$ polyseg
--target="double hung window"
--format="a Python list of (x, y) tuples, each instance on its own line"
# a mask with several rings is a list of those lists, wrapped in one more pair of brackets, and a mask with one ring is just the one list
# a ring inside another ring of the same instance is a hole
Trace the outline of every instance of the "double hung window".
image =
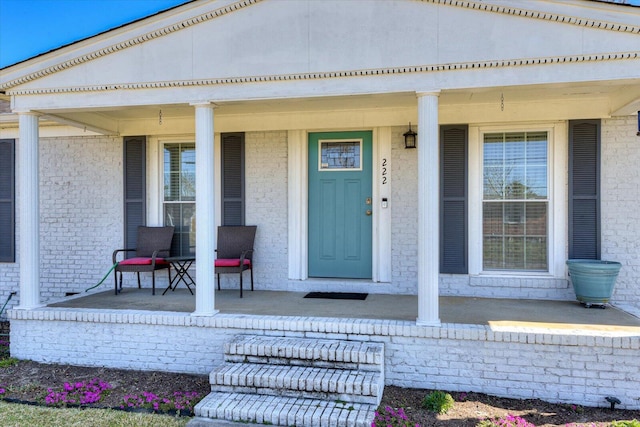
[(175, 227), (172, 251), (172, 255), (189, 255), (195, 253), (195, 233), (196, 229), (195, 206), (195, 143), (169, 143), (163, 145), (163, 170), (164, 190), (163, 207), (164, 223)]
[[(195, 142), (178, 142), (162, 144), (163, 168), (163, 196), (162, 205), (164, 224), (174, 226), (175, 232), (172, 244), (172, 255), (195, 255), (196, 221), (196, 214), (195, 167), (196, 153)], [(239, 133), (221, 134), (221, 225), (244, 225), (244, 213), (245, 209), (244, 194), (244, 133)]]
[(548, 243), (549, 229), (548, 134), (543, 131), (536, 132), (519, 132), (487, 133), (483, 134), (483, 217), (482, 222), (483, 270), (549, 271)]

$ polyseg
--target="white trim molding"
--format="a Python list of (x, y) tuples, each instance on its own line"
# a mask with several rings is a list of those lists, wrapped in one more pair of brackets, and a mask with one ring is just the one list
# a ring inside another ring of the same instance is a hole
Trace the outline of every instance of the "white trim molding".
[[(567, 185), (568, 143), (566, 122), (544, 123), (524, 123), (510, 123), (502, 125), (480, 126), (469, 126), (469, 135), (469, 207), (469, 275), (474, 275), (526, 277), (565, 278), (565, 264), (567, 249)], [(548, 214), (548, 271), (544, 272), (509, 271), (483, 271), (482, 249), (483, 175), (483, 163), (482, 134), (493, 132), (509, 132), (512, 131), (543, 131), (548, 133), (548, 181), (549, 185)]]
[[(32, 95), (95, 92), (105, 92), (127, 90), (160, 89), (183, 87), (200, 87), (255, 83), (261, 83), (291, 81), (302, 81), (326, 79), (336, 79), (352, 77), (364, 77), (432, 73), (436, 72), (510, 68), (560, 64), (565, 63), (587, 63), (620, 60), (635, 60), (640, 59), (640, 51), (625, 52), (538, 57), (451, 63), (424, 65), (411, 65), (407, 66), (319, 72), (246, 76), (201, 79), (126, 83), (50, 88), (44, 88), (17, 90), (6, 90), (7, 95)], [(0, 86), (0, 90), (16, 86), (9, 83)]]

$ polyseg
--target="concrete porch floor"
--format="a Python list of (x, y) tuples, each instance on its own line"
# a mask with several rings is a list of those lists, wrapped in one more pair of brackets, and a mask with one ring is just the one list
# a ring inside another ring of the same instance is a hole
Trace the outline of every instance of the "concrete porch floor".
[[(630, 335), (640, 335), (640, 318), (610, 306), (605, 309), (594, 307), (587, 309), (576, 301), (521, 300), (441, 296), (440, 301), (440, 319), (442, 323), (455, 324), (487, 325), (496, 330), (525, 330), (552, 329), (561, 333), (575, 330)], [(415, 321), (418, 313), (417, 296), (401, 295), (371, 294), (364, 300), (304, 299), (305, 292), (265, 291), (245, 291), (244, 298), (240, 299), (238, 290), (215, 291), (215, 308), (226, 314), (342, 318), (374, 319)], [(112, 290), (93, 294), (77, 295), (46, 306), (60, 308), (191, 312), (195, 311), (195, 297), (184, 288), (162, 294), (163, 289), (157, 290), (154, 297), (149, 289), (126, 288), (117, 296)]]

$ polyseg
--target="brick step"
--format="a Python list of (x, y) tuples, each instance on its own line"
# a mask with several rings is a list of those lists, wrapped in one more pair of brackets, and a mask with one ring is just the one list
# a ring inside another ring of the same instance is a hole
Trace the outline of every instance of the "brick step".
[(372, 405), (356, 403), (345, 403), (312, 399), (233, 393), (221, 393), (213, 392), (197, 404), (194, 410), (196, 417), (189, 422), (189, 426), (210, 425), (211, 420), (223, 420), (255, 424), (268, 424), (276, 426), (315, 427), (369, 427), (375, 415), (376, 406)]
[(384, 386), (382, 376), (375, 372), (299, 366), (271, 365), (243, 363), (225, 363), (210, 373), (211, 391), (226, 392), (248, 393), (319, 399), (337, 400), (378, 405), (381, 399)]
[(225, 344), (225, 361), (239, 363), (263, 363), (285, 365), (331, 367), (337, 368), (384, 372), (384, 357), (382, 344), (354, 341), (348, 341), (279, 337), (241, 335)]

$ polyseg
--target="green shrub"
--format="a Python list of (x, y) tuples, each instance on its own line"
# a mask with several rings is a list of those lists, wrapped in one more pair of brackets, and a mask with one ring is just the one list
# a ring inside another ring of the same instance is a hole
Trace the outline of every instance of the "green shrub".
[(422, 403), (422, 407), (430, 411), (435, 412), (439, 414), (444, 414), (448, 412), (454, 405), (454, 400), (452, 396), (448, 393), (441, 391), (432, 391), (423, 399)]
[(12, 366), (17, 364), (18, 363), (18, 359), (9, 357), (10, 358), (4, 358), (0, 359), (0, 368), (3, 368)]
[(535, 425), (518, 416), (511, 415), (507, 415), (507, 416), (499, 418), (488, 420), (484, 420), (477, 424), (476, 427), (536, 427)]
[(639, 421), (635, 419), (634, 420), (626, 421), (614, 421), (611, 425), (611, 427), (640, 427), (640, 421)]

